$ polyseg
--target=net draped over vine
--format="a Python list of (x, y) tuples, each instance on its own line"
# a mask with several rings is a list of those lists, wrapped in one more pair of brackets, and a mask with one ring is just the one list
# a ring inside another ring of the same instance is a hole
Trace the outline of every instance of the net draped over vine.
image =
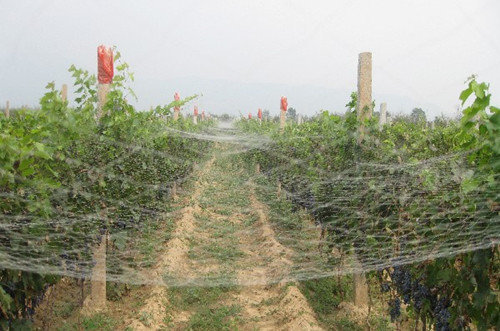
[[(4, 268), (81, 278), (89, 278), (96, 260), (92, 249), (106, 237), (106, 280), (133, 284), (184, 285), (210, 286), (224, 284), (263, 284), (355, 273), (450, 256), (500, 244), (500, 232), (498, 172), (487, 168), (478, 171), (471, 159), (476, 150), (455, 150), (439, 144), (444, 129), (427, 129), (429, 153), (418, 153), (416, 146), (410, 153), (406, 144), (391, 143), (385, 131), (374, 133), (374, 138), (362, 145), (356, 144), (356, 136), (337, 126), (328, 137), (315, 130), (299, 133), (250, 134), (240, 126), (221, 122), (218, 127), (207, 126), (197, 130), (157, 125), (148, 134), (148, 140), (137, 140), (132, 136), (122, 136), (116, 127), (103, 127), (63, 133), (75, 138), (68, 141), (50, 143), (47, 150), (34, 143), (31, 150), (12, 160), (13, 173), (0, 172), (0, 266)], [(45, 181), (28, 169), (44, 174)], [(4, 136), (3, 147), (9, 143)]]

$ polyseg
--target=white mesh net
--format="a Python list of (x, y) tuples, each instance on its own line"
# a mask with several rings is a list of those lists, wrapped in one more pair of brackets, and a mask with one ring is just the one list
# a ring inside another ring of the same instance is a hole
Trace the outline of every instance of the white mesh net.
[[(289, 280), (300, 280), (379, 269), (390, 266), (412, 263), (497, 245), (500, 240), (500, 219), (493, 203), (499, 200), (499, 188), (485, 184), (464, 195), (462, 185), (471, 175), (467, 160), (469, 152), (451, 153), (420, 161), (370, 163), (357, 156), (371, 151), (357, 151), (351, 165), (327, 170), (314, 166), (322, 151), (312, 151), (308, 157), (294, 157), (283, 153), (267, 135), (248, 135), (223, 122), (219, 127), (196, 133), (164, 128), (161, 135), (183, 147), (182, 153), (126, 143), (97, 135), (89, 138), (84, 147), (93, 150), (91, 160), (76, 153), (61, 160), (67, 174), (63, 185), (42, 188), (38, 185), (51, 185), (31, 180), (16, 191), (2, 190), (0, 198), (4, 206), (17, 206), (22, 212), (2, 211), (0, 226), (0, 259), (2, 268), (82, 278), (89, 278), (97, 259), (106, 259), (106, 280), (134, 284), (151, 284), (171, 286), (192, 285), (196, 286), (268, 284)], [(162, 182), (163, 174), (174, 170), (185, 174), (169, 182)], [(109, 163), (94, 156), (111, 152), (120, 151)], [(106, 245), (106, 256), (96, 256), (95, 249), (103, 241)], [(498, 174), (491, 175), (482, 182), (498, 181)], [(306, 179), (316, 175), (314, 184)]]

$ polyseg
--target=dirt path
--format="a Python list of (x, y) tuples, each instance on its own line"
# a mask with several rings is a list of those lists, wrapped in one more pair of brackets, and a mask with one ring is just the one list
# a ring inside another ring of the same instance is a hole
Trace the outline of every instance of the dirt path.
[(202, 166), (192, 187), (181, 194), (179, 201), (181, 207), (177, 216), (173, 235), (158, 263), (151, 271), (157, 277), (164, 277), (166, 286), (155, 286), (145, 289), (150, 294), (136, 317), (130, 320), (128, 325), (135, 330), (168, 329), (210, 329), (233, 328), (247, 330), (316, 330), (320, 328), (313, 311), (296, 285), (287, 278), (293, 264), (292, 259), (294, 252), (279, 242), (268, 218), (268, 207), (259, 201), (252, 178), (253, 174), (243, 163), (229, 144), (216, 144), (212, 158)]
[[(176, 226), (173, 232), (172, 239), (167, 243), (165, 253), (161, 256), (160, 260), (157, 264), (151, 271), (153, 278), (160, 278), (167, 273), (172, 273), (181, 275), (189, 269), (187, 255), (189, 247), (189, 238), (194, 235), (195, 226), (194, 223), (194, 213), (199, 212), (199, 207), (197, 203), (200, 193), (203, 188), (203, 184), (201, 181), (205, 176), (206, 172), (210, 171), (215, 158), (211, 158), (202, 169), (198, 172), (197, 177), (200, 179), (194, 183), (194, 190), (191, 196), (185, 196), (181, 204), (187, 205), (179, 211), (176, 222)], [(169, 304), (166, 294), (167, 290), (165, 286), (154, 286), (149, 289), (150, 294), (144, 305), (139, 312), (139, 316), (129, 322), (129, 326), (135, 330), (144, 330), (159, 329), (165, 327), (165, 314), (166, 308)], [(182, 314), (178, 314), (176, 318), (176, 322), (186, 322), (186, 316)]]

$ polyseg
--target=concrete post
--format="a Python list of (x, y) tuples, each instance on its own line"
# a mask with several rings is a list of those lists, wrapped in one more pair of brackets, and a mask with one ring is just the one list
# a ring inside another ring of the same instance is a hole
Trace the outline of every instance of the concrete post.
[(103, 113), (104, 106), (107, 100), (107, 96), (111, 86), (112, 81), (114, 74), (114, 61), (113, 52), (111, 48), (102, 45), (97, 48), (98, 66), (98, 88), (97, 93), (98, 101), (97, 114), (96, 116), (98, 121), (102, 117)]
[(359, 128), (359, 142), (364, 139), (365, 131), (364, 121), (371, 118), (373, 109), (372, 108), (372, 53), (370, 52), (359, 53), (358, 62), (358, 77), (357, 112), (358, 120), (361, 122)]
[[(101, 240), (99, 244), (93, 248), (92, 256), (95, 264), (92, 269), (91, 280), (91, 293), (85, 300), (83, 311), (85, 313), (91, 314), (106, 308), (106, 260), (107, 248), (108, 230), (101, 231)], [(97, 112), (96, 116), (98, 121), (102, 117), (104, 106), (106, 102), (108, 93), (110, 89), (114, 73), (113, 68), (113, 53), (111, 48), (102, 45), (97, 48), (98, 58), (98, 86), (97, 95), (98, 99)], [(107, 209), (101, 211), (101, 219), (107, 219)]]
[(285, 126), (286, 120), (286, 111), (282, 110), (281, 109), (280, 116), (280, 129), (283, 130)]
[[(179, 117), (180, 109), (180, 107), (176, 106), (174, 108), (174, 121), (177, 121)], [(174, 96), (174, 100), (177, 101), (181, 100), (180, 99), (180, 96), (178, 92), (175, 92)]]
[(286, 123), (286, 112), (288, 108), (288, 105), (287, 98), (283, 96), (281, 97), (280, 106), (281, 111), (280, 114), (280, 127), (281, 131), (283, 131)]
[(67, 97), (68, 89), (67, 84), (63, 84), (62, 86), (61, 93), (61, 98), (63, 102), (66, 102), (67, 101)]
[(197, 125), (198, 115), (198, 108), (196, 105), (194, 108), (193, 118), (193, 122), (196, 126)]
[(105, 84), (99, 83), (98, 86), (97, 96), (98, 98), (97, 119), (98, 121), (103, 115), (103, 111), (105, 103), (106, 105), (107, 98), (108, 92), (109, 94), (111, 84)]
[[(359, 53), (358, 62), (358, 86), (357, 115), (360, 122), (359, 131), (358, 143), (360, 143), (364, 140), (365, 132), (365, 128), (364, 121), (371, 118), (373, 109), (372, 108), (372, 53), (369, 52)], [(368, 305), (368, 286), (365, 275), (362, 271), (362, 265), (358, 259), (355, 252), (353, 252), (353, 258), (354, 264), (357, 270), (353, 275), (354, 289), (354, 304), (359, 307), (360, 306)]]
[(380, 104), (380, 115), (379, 120), (380, 130), (387, 122), (387, 105), (385, 102)]
[(366, 306), (369, 304), (368, 286), (365, 273), (362, 270), (362, 266), (355, 253), (353, 255), (353, 265), (355, 269), (359, 269), (353, 274), (354, 290), (354, 304), (359, 307)]

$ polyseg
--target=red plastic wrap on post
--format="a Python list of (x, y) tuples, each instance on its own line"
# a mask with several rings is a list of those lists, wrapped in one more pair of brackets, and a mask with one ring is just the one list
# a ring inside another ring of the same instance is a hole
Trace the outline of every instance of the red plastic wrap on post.
[(288, 105), (287, 98), (283, 96), (282, 95), (281, 100), (280, 106), (281, 110), (286, 111), (287, 111), (288, 107)]
[(198, 116), (198, 107), (196, 106), (194, 106), (194, 116)]
[(258, 111), (258, 118), (261, 119), (262, 119), (262, 109), (259, 108)]
[(252, 119), (252, 115), (250, 112), (248, 115), (248, 119)]
[(103, 45), (98, 46), (98, 82), (101, 84), (110, 84), (112, 81), (114, 73), (113, 60), (113, 52), (111, 48)]
[[(177, 101), (181, 100), (180, 99), (180, 96), (178, 92), (175, 92), (174, 96), (174, 100)], [(180, 111), (180, 107), (179, 106), (175, 106), (174, 109), (176, 111)]]

